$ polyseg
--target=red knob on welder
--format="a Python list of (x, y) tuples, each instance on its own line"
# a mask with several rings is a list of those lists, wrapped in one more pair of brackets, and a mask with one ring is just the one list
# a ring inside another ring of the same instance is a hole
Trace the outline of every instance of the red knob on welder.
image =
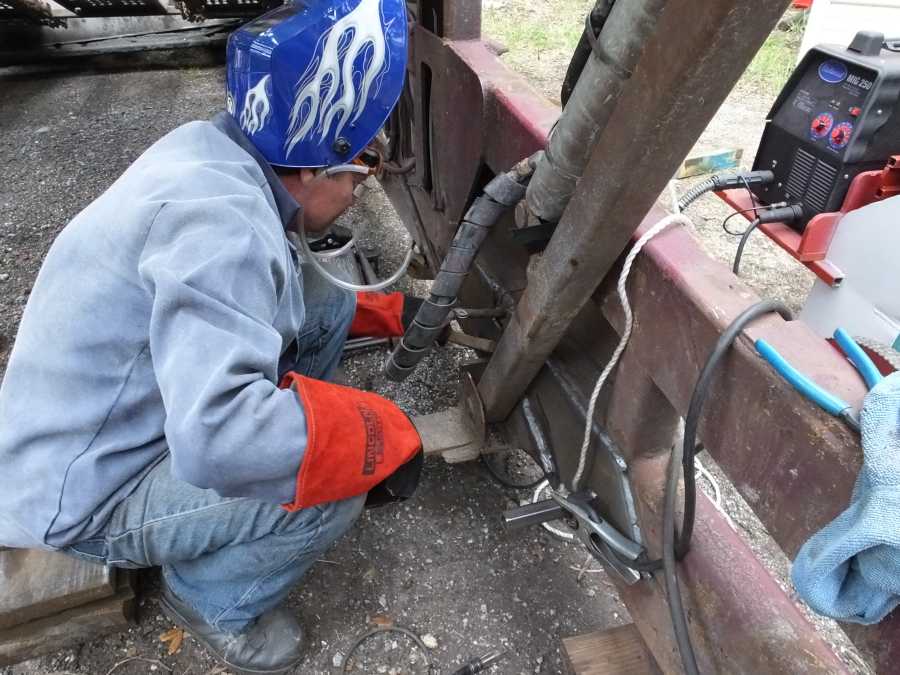
[(845, 122), (836, 126), (831, 133), (830, 142), (833, 148), (842, 148), (848, 143), (852, 130), (852, 124)]
[(810, 127), (811, 133), (814, 138), (824, 138), (831, 129), (833, 122), (833, 116), (829, 113), (821, 113), (814, 118)]

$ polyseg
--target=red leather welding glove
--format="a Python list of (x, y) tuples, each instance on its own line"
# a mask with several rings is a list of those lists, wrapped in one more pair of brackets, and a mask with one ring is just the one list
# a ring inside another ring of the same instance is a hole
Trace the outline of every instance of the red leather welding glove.
[(421, 442), (416, 429), (404, 413), (394, 404), (378, 395), (306, 377), (290, 371), (281, 381), (280, 388), (290, 388), (296, 393), (304, 410), (307, 427), (307, 443), (304, 457), (298, 472), (294, 500), (282, 506), (291, 511), (363, 494), (386, 479), (421, 451)]
[[(355, 316), (351, 324), (348, 337), (401, 337), (414, 319), (424, 300), (421, 298), (397, 292), (389, 293), (367, 292), (357, 292), (357, 303)], [(444, 344), (450, 332), (449, 324), (437, 339), (440, 344)]]
[(399, 337), (403, 335), (405, 330), (404, 317), (404, 307), (407, 299), (402, 292), (387, 293), (369, 292), (356, 292), (356, 312), (349, 331), (349, 337)]

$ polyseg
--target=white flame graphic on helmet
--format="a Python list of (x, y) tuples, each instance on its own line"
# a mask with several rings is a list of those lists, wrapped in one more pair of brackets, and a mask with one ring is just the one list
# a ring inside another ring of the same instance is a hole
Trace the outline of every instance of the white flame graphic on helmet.
[(271, 106), (266, 88), (271, 76), (266, 75), (252, 88), (246, 92), (239, 122), (241, 127), (251, 136), (261, 129), (266, 123), (271, 112)]
[[(297, 94), (291, 110), (290, 123), (284, 152), (289, 155), (296, 144), (315, 134), (321, 144), (334, 123), (334, 135), (339, 136), (345, 125), (356, 121), (363, 112), (374, 84), (376, 94), (380, 87), (381, 77), (387, 69), (388, 56), (379, 0), (361, 0), (360, 4), (351, 12), (336, 22), (317, 44), (314, 57), (299, 81)], [(354, 63), (360, 54), (365, 54), (362, 73), (354, 72)]]

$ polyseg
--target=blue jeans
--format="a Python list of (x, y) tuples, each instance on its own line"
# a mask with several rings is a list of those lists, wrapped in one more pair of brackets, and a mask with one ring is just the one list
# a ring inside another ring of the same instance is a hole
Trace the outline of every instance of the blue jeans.
[[(133, 568), (160, 566), (166, 583), (178, 597), (196, 609), (209, 624), (225, 632), (238, 633), (257, 617), (278, 605), (319, 556), (354, 523), (362, 510), (365, 495), (289, 513), (276, 504), (243, 498), (222, 498), (212, 490), (200, 489), (172, 477), (169, 457), (166, 453), (133, 493), (117, 506), (102, 532), (90, 539), (74, 544), (67, 552), (77, 556), (113, 566)], [(330, 379), (336, 370), (355, 309), (355, 296), (332, 286), (304, 265), (304, 295), (307, 317), (298, 340), (297, 360), (292, 369), (318, 379)]]

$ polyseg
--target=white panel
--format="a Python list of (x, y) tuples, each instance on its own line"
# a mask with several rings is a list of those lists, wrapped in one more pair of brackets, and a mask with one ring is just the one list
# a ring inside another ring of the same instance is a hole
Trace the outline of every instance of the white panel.
[(824, 337), (829, 337), (837, 326), (844, 327), (852, 336), (864, 337), (889, 345), (893, 344), (900, 333), (900, 268), (897, 264), (897, 253), (900, 249), (900, 229), (897, 224), (900, 214), (900, 195), (849, 212), (840, 222), (828, 252), (828, 259), (846, 275), (842, 285), (832, 289), (822, 282), (817, 281), (799, 317)]
[(814, 0), (798, 58), (802, 57), (810, 47), (822, 43), (833, 43), (847, 45), (856, 33), (861, 30), (873, 30), (885, 33), (886, 37), (900, 37), (900, 0)]

